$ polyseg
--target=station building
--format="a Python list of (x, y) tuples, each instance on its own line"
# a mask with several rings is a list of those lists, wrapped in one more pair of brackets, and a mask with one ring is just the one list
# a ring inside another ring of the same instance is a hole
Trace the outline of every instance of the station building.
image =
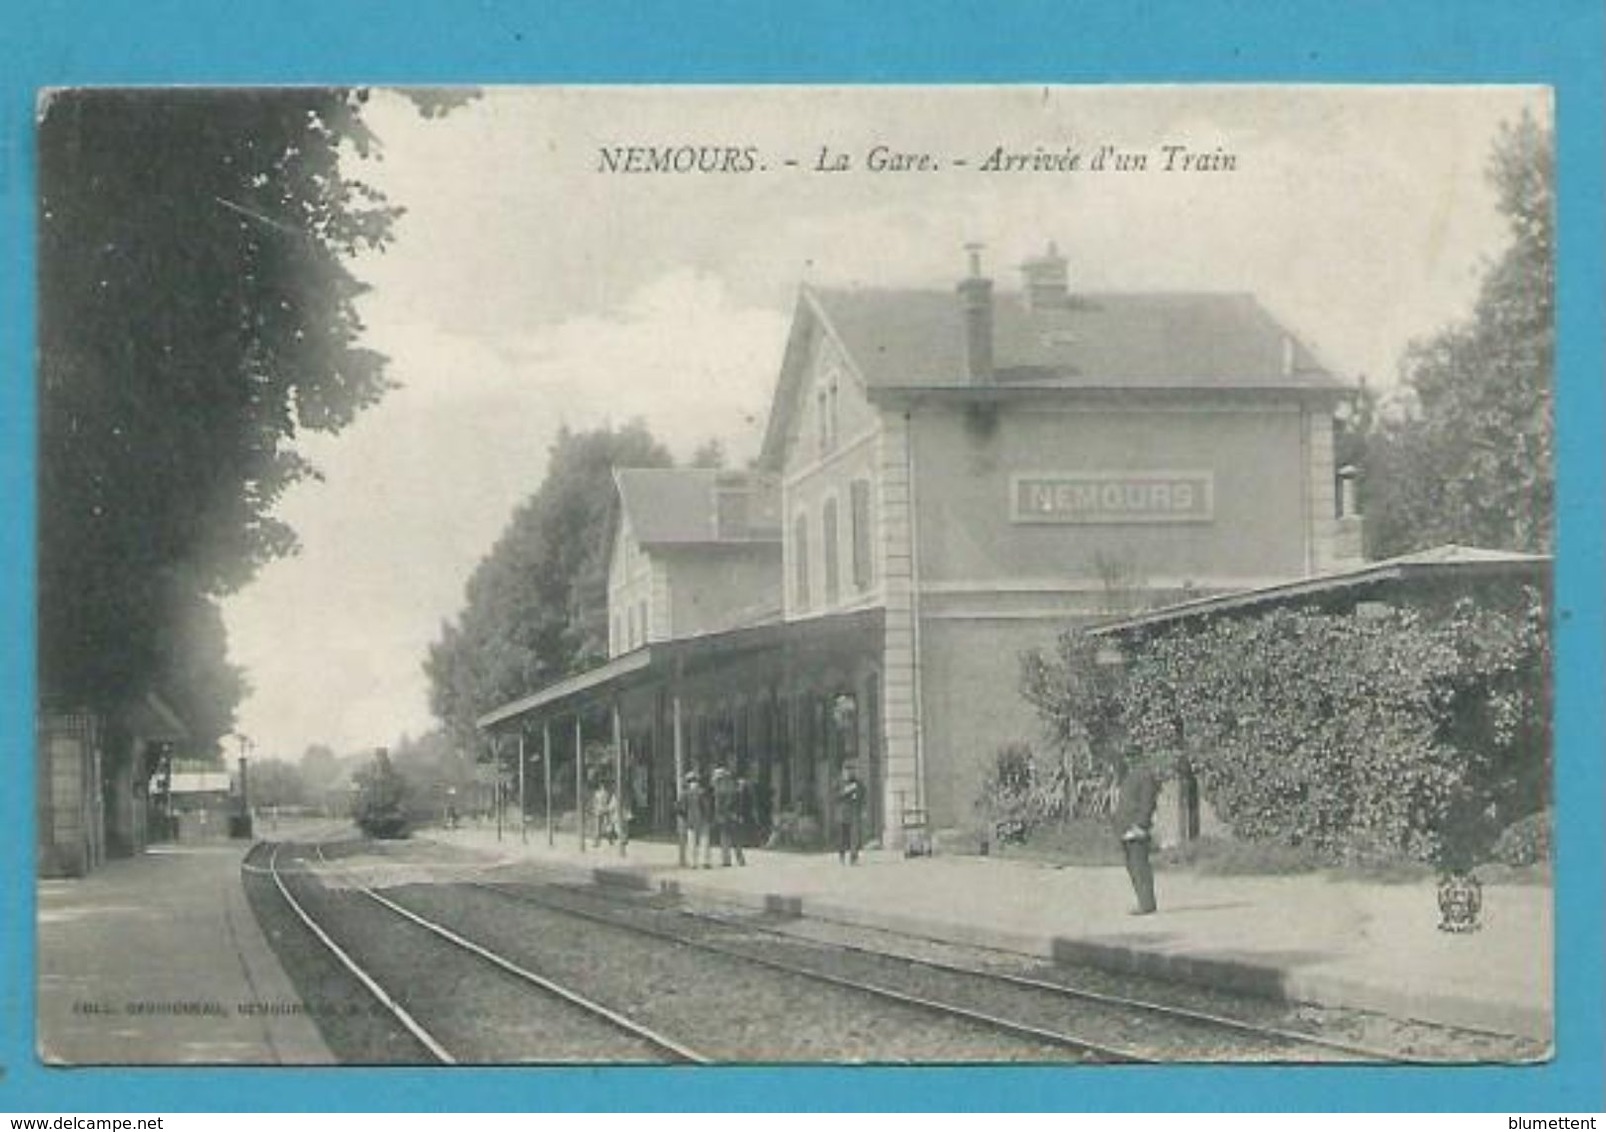
[(1019, 290), (996, 291), (973, 248), (969, 273), (955, 288), (800, 290), (756, 467), (745, 473), (617, 469), (620, 515), (609, 571), (610, 661), (489, 712), (478, 722), (501, 744), (513, 738), (554, 806), (585, 792), (581, 752), (589, 742), (607, 743), (629, 792), (637, 831), (671, 829), (675, 786), (687, 769), (731, 765), (756, 783), (761, 823), (770, 828), (810, 821), (828, 829), (841, 765), (852, 762), (870, 787), (873, 834), (895, 847), (916, 831), (964, 828), (993, 752), (1012, 740), (1041, 745), (1040, 723), (1018, 692), (1021, 651), (1050, 644), (1065, 629), (1174, 601), (1244, 591), (1339, 571), (1360, 563), (1360, 520), (1344, 513), (1333, 444), (1335, 411), (1351, 391), (1251, 295), (1238, 293), (1088, 293), (1072, 287), (1068, 261), (1052, 246), (1023, 265)]

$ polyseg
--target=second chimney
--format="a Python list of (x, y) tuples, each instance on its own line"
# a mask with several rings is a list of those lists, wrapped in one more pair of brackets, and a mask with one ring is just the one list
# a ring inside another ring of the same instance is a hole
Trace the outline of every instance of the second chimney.
[(970, 261), (970, 274), (958, 284), (964, 331), (967, 376), (973, 384), (991, 384), (994, 379), (993, 338), (993, 310), (992, 281), (981, 276), (980, 254), (983, 244), (965, 244)]

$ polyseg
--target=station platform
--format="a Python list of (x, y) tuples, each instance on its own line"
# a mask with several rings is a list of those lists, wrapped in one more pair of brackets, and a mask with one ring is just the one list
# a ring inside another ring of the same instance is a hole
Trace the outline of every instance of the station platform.
[(214, 1065), (314, 1065), (334, 1062), (312, 1019), (299, 1011), (301, 1002), (259, 927), (245, 897), (240, 867), (248, 842), (214, 840), (152, 847), (140, 856), (110, 861), (83, 879), (38, 881), (36, 1035), (39, 1060), (52, 1066), (209, 1064)]
[[(1551, 1041), (1553, 1029), (1551, 889), (1543, 886), (1499, 885), (1485, 888), (1481, 931), (1459, 936), (1439, 931), (1434, 885), (1362, 883), (1316, 877), (1217, 877), (1178, 869), (1158, 872), (1159, 914), (1131, 918), (1129, 884), (1120, 867), (1057, 867), (1020, 859), (947, 855), (914, 859), (871, 850), (856, 868), (840, 865), (834, 855), (748, 850), (746, 868), (681, 869), (674, 844), (653, 841), (581, 851), (573, 832), (547, 843), (544, 829), (503, 829), (488, 824), (414, 834), (470, 852), (491, 868), (535, 867), (580, 881), (679, 893), (690, 899), (791, 914), (1255, 993), (1287, 1001), (1342, 1007)], [(113, 861), (84, 879), (38, 882), (38, 1050), (50, 1065), (264, 1064), (317, 1065), (334, 1061), (250, 912), (241, 881), (242, 841), (154, 847), (141, 857)], [(312, 839), (331, 836), (331, 827), (298, 829), (287, 823), (266, 837)]]
[(532, 862), (582, 879), (815, 918), (1251, 993), (1284, 1001), (1372, 1011), (1395, 1017), (1521, 1036), (1548, 1043), (1553, 1039), (1553, 891), (1546, 885), (1490, 885), (1485, 888), (1480, 931), (1461, 934), (1442, 932), (1434, 883), (1366, 883), (1314, 874), (1270, 877), (1214, 876), (1176, 868), (1157, 872), (1158, 914), (1131, 917), (1132, 892), (1123, 867), (1058, 866), (1022, 859), (944, 855), (911, 859), (888, 852), (869, 850), (857, 867), (840, 865), (834, 853), (805, 854), (748, 849), (746, 867), (706, 869), (680, 869), (676, 845), (656, 840), (581, 850), (575, 832), (557, 833), (549, 846), (544, 827), (496, 829), (488, 824), (415, 834), (487, 854), (500, 863)]

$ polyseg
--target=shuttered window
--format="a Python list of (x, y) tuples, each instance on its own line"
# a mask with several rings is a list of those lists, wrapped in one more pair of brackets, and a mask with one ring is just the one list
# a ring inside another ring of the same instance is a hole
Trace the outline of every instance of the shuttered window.
[(865, 480), (854, 480), (851, 486), (852, 560), (852, 578), (854, 586), (860, 590), (868, 589), (872, 581), (872, 546), (870, 526), (870, 502), (869, 483)]
[(810, 601), (809, 586), (809, 543), (806, 515), (799, 514), (794, 521), (793, 555), (794, 571), (794, 601), (799, 610), (807, 609)]
[(838, 602), (840, 590), (839, 582), (840, 568), (837, 501), (833, 498), (826, 501), (822, 509), (822, 525), (823, 531), (822, 552), (824, 560), (824, 600), (827, 607)]

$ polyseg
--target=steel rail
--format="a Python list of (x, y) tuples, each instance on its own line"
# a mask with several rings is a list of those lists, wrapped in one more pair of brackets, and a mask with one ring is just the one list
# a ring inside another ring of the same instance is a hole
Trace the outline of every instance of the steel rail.
[[(1168, 1020), (1185, 1022), (1290, 1045), (1314, 1047), (1348, 1055), (1356, 1060), (1388, 1064), (1442, 1066), (1458, 1062), (1410, 1055), (1278, 1027), (1264, 1026), (1229, 1016), (1137, 998), (1107, 993), (1024, 975), (992, 971), (831, 940), (815, 940), (766, 925), (739, 921), (714, 913), (681, 907), (675, 910), (682, 916), (758, 932), (795, 942), (800, 939), (848, 952), (883, 959), (896, 959), (914, 966), (1051, 993), (1065, 998), (1151, 1014)], [(594, 898), (623, 903), (598, 891)]]
[(680, 908), (680, 915), (749, 931), (755, 931), (790, 941), (802, 940), (853, 953), (886, 959), (895, 959), (911, 965), (1052, 993), (1066, 998), (1152, 1014), (1171, 1020), (1179, 1020), (1288, 1044), (1320, 1047), (1370, 1061), (1403, 1064), (1444, 1065), (1444, 1061), (1414, 1058), (1398, 1053), (1273, 1026), (1265, 1026), (1220, 1014), (1083, 988), (1025, 975), (983, 969), (832, 940), (815, 940), (766, 925), (742, 922), (717, 914)]
[(1114, 1063), (1138, 1063), (1155, 1061), (1146, 1055), (1077, 1036), (872, 983), (755, 955), (704, 940), (693, 939), (661, 929), (624, 922), (617, 918), (520, 894), (514, 894), (490, 884), (470, 881), (464, 883), (510, 901), (530, 905), (576, 918), (738, 960), (750, 964), (903, 1004), (947, 1017), (956, 1017), (1015, 1036), (1095, 1055)]
[[(672, 1055), (677, 1059), (697, 1064), (711, 1064), (711, 1058), (555, 981), (528, 969), (441, 924), (407, 908), (358, 881), (354, 881), (356, 890), (392, 912), (520, 980), (608, 1022), (620, 1029)], [(325, 858), (320, 845), (316, 850), (320, 863), (342, 872)]]
[(403, 1007), (393, 999), (375, 979), (371, 976), (317, 924), (311, 916), (289, 891), (278, 870), (277, 857), (284, 843), (273, 843), (266, 871), (272, 878), (280, 894), (299, 919), (329, 952), (442, 1064), (455, 1065), (457, 1061), (434, 1036)]

